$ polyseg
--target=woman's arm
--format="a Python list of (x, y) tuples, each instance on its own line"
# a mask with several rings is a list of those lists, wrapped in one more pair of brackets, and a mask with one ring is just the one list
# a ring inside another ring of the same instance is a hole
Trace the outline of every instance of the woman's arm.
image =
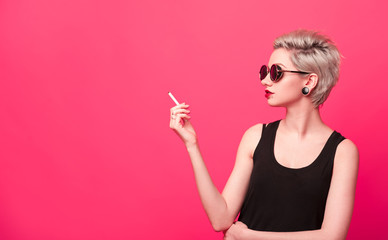
[(295, 239), (302, 240), (312, 240), (316, 239), (329, 240), (342, 240), (346, 239), (347, 232), (349, 227), (352, 215), (353, 209), (357, 178), (359, 157), (357, 148), (350, 140), (346, 139), (340, 143), (337, 149), (334, 164), (332, 180), (327, 200), (324, 218), (322, 228), (318, 230), (294, 232), (272, 232), (256, 231), (248, 229), (243, 223), (239, 222), (231, 226), (225, 234), (225, 240), (237, 239), (256, 240), (291, 240)]
[[(253, 152), (261, 136), (262, 125), (259, 124), (247, 130), (242, 139), (237, 152), (235, 165), (222, 193), (220, 193), (214, 184), (210, 176), (202, 157), (195, 132), (189, 120), (188, 112), (184, 111), (186, 105), (179, 105), (171, 109), (171, 115), (177, 115), (170, 120), (170, 126), (182, 139), (186, 147), (190, 157), (198, 190), (202, 204), (214, 230), (219, 231), (228, 229), (233, 223), (241, 208), (248, 186), (253, 165), (253, 159), (252, 161)], [(186, 122), (181, 122), (182, 118)]]

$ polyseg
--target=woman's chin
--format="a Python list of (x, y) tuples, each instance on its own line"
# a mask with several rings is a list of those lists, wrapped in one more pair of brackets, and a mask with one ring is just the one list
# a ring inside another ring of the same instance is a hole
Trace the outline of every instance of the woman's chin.
[(268, 103), (269, 106), (274, 107), (282, 107), (280, 104), (273, 101), (270, 100), (272, 99), (268, 99), (267, 103)]

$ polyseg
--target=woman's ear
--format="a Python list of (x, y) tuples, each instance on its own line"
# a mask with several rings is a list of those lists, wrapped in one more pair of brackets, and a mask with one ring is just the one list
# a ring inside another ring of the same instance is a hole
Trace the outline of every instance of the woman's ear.
[(310, 92), (311, 91), (315, 88), (318, 83), (318, 81), (319, 79), (317, 74), (313, 73), (309, 74), (308, 78), (305, 84), (305, 87), (309, 88)]

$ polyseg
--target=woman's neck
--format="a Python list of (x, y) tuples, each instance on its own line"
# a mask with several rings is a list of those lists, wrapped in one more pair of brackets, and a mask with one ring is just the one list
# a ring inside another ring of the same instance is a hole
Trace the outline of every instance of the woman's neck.
[(286, 116), (284, 120), (282, 120), (282, 124), (285, 130), (290, 131), (296, 133), (302, 137), (308, 133), (312, 133), (323, 130), (328, 128), (323, 122), (320, 115), (319, 108), (309, 107), (311, 108), (304, 108), (301, 112), (301, 109), (286, 108)]

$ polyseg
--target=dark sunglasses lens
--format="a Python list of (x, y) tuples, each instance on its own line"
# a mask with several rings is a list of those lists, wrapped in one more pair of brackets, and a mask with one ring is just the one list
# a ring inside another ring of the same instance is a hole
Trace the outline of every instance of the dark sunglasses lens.
[(276, 81), (278, 80), (278, 70), (276, 65), (272, 65), (270, 71), (270, 76), (271, 80), (275, 82)]
[(263, 65), (260, 70), (260, 80), (266, 79), (264, 78), (266, 77), (268, 73), (267, 70), (267, 66)]

